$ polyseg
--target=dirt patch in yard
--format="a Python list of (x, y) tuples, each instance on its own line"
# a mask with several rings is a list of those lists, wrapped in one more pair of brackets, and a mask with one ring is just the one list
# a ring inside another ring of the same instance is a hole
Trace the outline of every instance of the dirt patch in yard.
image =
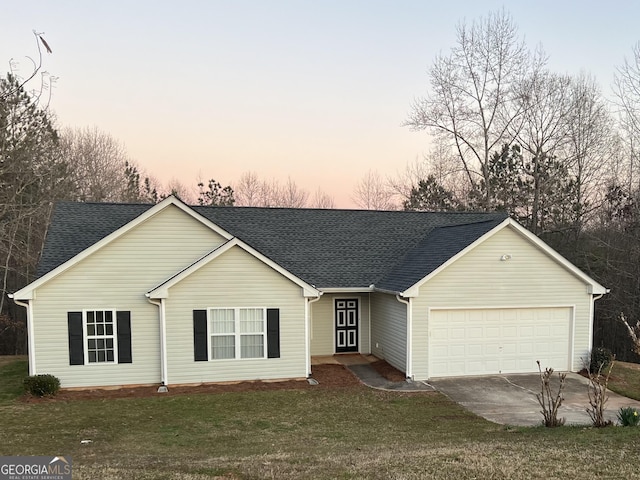
[(357, 378), (344, 365), (328, 364), (326, 365), (314, 365), (312, 378), (318, 381), (318, 385), (312, 385), (306, 380), (262, 381), (252, 381), (222, 384), (218, 383), (184, 386), (169, 386), (169, 392), (161, 394), (157, 393), (158, 386), (150, 386), (131, 388), (74, 390), (63, 390), (53, 397), (35, 397), (28, 395), (21, 396), (21, 401), (28, 403), (53, 402), (76, 400), (122, 398), (141, 398), (161, 395), (168, 396), (198, 394), (211, 394), (233, 392), (239, 392), (304, 389), (331, 388), (345, 388), (362, 387)]

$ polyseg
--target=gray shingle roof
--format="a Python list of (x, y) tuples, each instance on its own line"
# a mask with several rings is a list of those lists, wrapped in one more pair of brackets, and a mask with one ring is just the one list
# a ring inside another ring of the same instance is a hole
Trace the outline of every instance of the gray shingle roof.
[[(453, 213), (267, 208), (241, 207), (192, 207), (195, 211), (240, 239), (306, 282), (320, 288), (366, 288), (373, 284), (395, 291), (402, 291), (415, 283), (479, 237), (508, 217), (503, 213)], [(152, 207), (152, 205), (74, 203), (62, 202), (56, 204), (38, 271), (40, 276), (58, 266)]]

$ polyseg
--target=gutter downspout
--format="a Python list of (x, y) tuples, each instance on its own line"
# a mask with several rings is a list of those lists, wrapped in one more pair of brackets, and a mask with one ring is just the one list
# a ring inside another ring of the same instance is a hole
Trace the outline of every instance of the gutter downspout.
[(152, 304), (158, 306), (159, 310), (159, 322), (160, 344), (160, 361), (161, 381), (164, 386), (168, 386), (168, 371), (166, 350), (167, 352), (166, 343), (166, 333), (165, 310), (165, 303), (163, 297), (158, 301), (153, 300), (147, 296), (148, 301)]
[[(590, 351), (593, 349), (593, 328), (594, 320), (595, 306), (595, 302), (604, 296), (606, 294), (601, 294), (597, 295), (592, 295), (592, 300), (590, 303), (590, 318), (591, 320), (589, 326), (589, 339), (588, 341)], [(609, 293), (609, 291), (606, 292)]]
[(319, 296), (314, 298), (305, 298), (305, 338), (306, 360), (306, 367), (307, 377), (311, 376), (311, 354), (310, 350), (311, 330), (311, 311), (310, 304), (320, 300), (322, 293), (321, 291)]
[(27, 316), (26, 319), (27, 323), (28, 341), (28, 368), (30, 376), (36, 374), (35, 349), (35, 342), (34, 335), (32, 318), (33, 318), (32, 306), (31, 302), (27, 302), (27, 303), (14, 299), (12, 294), (7, 295), (19, 306), (26, 308), (26, 312)]
[(406, 364), (406, 377), (413, 380), (412, 367), (412, 315), (411, 296), (406, 300), (402, 299), (400, 295), (396, 293), (396, 298), (398, 301), (407, 305), (407, 330), (406, 334), (407, 336), (406, 343), (407, 341)]

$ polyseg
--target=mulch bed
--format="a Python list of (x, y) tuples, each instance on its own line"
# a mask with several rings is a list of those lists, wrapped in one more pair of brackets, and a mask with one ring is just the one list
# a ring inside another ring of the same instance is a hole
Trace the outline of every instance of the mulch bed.
[(252, 381), (227, 384), (207, 384), (188, 386), (169, 386), (169, 392), (161, 394), (157, 393), (157, 386), (151, 386), (131, 388), (78, 390), (61, 390), (57, 395), (50, 397), (36, 397), (29, 395), (22, 396), (20, 400), (25, 403), (35, 403), (95, 399), (136, 398), (198, 394), (211, 394), (233, 392), (268, 391), (277, 390), (293, 390), (325, 388), (351, 388), (361, 386), (359, 381), (344, 365), (329, 364), (325, 365), (314, 365), (312, 378), (318, 381), (319, 385), (310, 385), (306, 380), (264, 381)]

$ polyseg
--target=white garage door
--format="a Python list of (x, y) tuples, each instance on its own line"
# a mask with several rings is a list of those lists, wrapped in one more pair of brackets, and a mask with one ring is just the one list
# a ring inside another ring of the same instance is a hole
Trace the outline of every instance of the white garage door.
[(558, 371), (569, 370), (571, 319), (571, 308), (515, 308), (507, 309), (434, 310), (430, 312), (429, 363), (429, 377), (436, 377), (538, 372), (536, 360), (540, 360), (542, 368), (551, 367)]

